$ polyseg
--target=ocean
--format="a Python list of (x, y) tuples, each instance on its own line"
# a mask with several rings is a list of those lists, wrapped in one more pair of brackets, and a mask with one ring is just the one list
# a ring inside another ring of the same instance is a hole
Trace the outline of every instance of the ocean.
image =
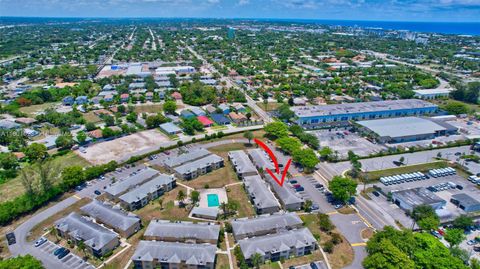
[(353, 27), (356, 26), (364, 28), (381, 28), (387, 30), (407, 30), (417, 32), (437, 33), (446, 34), (451, 34), (472, 35), (476, 36), (480, 35), (480, 22), (415, 22), (393, 21), (367, 21), (345, 20), (325, 20), (291, 19), (270, 19), (267, 21), (295, 22), (302, 23), (312, 23), (317, 24), (347, 26)]

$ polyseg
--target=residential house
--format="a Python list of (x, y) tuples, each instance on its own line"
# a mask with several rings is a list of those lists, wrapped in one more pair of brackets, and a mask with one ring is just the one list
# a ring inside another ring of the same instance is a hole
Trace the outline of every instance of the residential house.
[(164, 123), (159, 126), (161, 130), (162, 130), (166, 133), (170, 135), (174, 135), (178, 134), (182, 132), (182, 129), (178, 127), (178, 126), (171, 122), (166, 122), (168, 123)]
[(243, 179), (245, 187), (250, 199), (256, 210), (257, 214), (269, 214), (277, 212), (280, 210), (280, 205), (275, 197), (268, 187), (268, 185), (263, 181), (259, 175), (252, 176), (247, 176)]
[(292, 230), (274, 234), (258, 237), (242, 239), (238, 242), (244, 257), (247, 263), (251, 264), (252, 260), (251, 259), (256, 253), (260, 254), (262, 262), (269, 260), (275, 262), (293, 257), (298, 257), (310, 254), (319, 247), (317, 241), (307, 228), (300, 228), (302, 229)]
[(154, 94), (153, 92), (147, 92), (145, 95), (146, 100), (151, 101), (153, 100)]
[(133, 265), (135, 269), (168, 268), (214, 269), (217, 247), (216, 245), (208, 244), (192, 244), (173, 242), (151, 241), (147, 241), (141, 240), (137, 246), (135, 252), (132, 257)]
[(219, 125), (227, 125), (231, 123), (229, 119), (222, 114), (210, 114), (210, 116), (213, 120), (213, 121)]
[(232, 120), (233, 122), (237, 124), (247, 121), (247, 117), (243, 114), (234, 112), (230, 112), (229, 115), (229, 116)]
[(82, 105), (88, 103), (88, 97), (86, 96), (78, 96), (77, 98), (76, 96), (75, 103), (75, 104), (80, 105)]
[(196, 116), (204, 116), (206, 115), (205, 111), (204, 111), (201, 109), (197, 107), (191, 107), (189, 108), (192, 113)]
[(103, 100), (106, 102), (113, 102), (114, 98), (114, 95), (108, 94), (110, 95), (105, 95)]
[(21, 127), (21, 125), (12, 121), (3, 119), (1, 120), (0, 121), (0, 129), (6, 130), (10, 130), (17, 129)]
[(303, 222), (297, 214), (293, 212), (286, 213), (277, 213), (270, 215), (262, 215), (252, 218), (248, 218), (236, 219), (230, 222), (233, 230), (233, 235), (236, 241), (246, 238), (256, 237), (265, 235), (270, 234), (278, 233), (283, 231), (295, 229), (299, 229), (303, 227)]
[(108, 204), (97, 200), (93, 200), (92, 202), (80, 208), (83, 213), (93, 218), (98, 222), (102, 223), (112, 229), (113, 229), (123, 237), (128, 238), (139, 230), (141, 229), (141, 220), (138, 216), (131, 213), (128, 213), (120, 209)]
[(224, 114), (229, 114), (231, 110), (230, 111), (230, 106), (224, 103), (220, 104), (218, 107), (222, 112)]
[(184, 109), (186, 110), (181, 111), (180, 116), (185, 119), (188, 119), (193, 118), (196, 116), (193, 113), (188, 110)]
[(121, 94), (120, 97), (121, 102), (128, 102), (129, 98), (129, 94), (125, 93), (123, 94)]
[(55, 222), (55, 228), (60, 236), (66, 239), (71, 240), (77, 244), (82, 241), (86, 247), (87, 251), (98, 257), (101, 257), (113, 251), (119, 244), (119, 240), (117, 234), (101, 226), (86, 219), (80, 215), (74, 212), (72, 212), (67, 216)]
[(92, 103), (95, 104), (100, 104), (100, 103), (103, 99), (103, 97), (99, 96), (95, 96), (97, 97), (93, 97), (91, 100)]
[(197, 118), (200, 123), (202, 123), (203, 127), (209, 127), (213, 126), (214, 122), (207, 117), (205, 116), (198, 116)]
[(73, 96), (66, 96), (68, 97), (64, 97), (62, 100), (63, 105), (70, 106), (72, 106), (75, 102), (75, 100)]
[(204, 107), (204, 108), (207, 112), (207, 113), (211, 114), (216, 112), (216, 109), (213, 105), (209, 104)]
[(216, 245), (219, 237), (220, 229), (219, 225), (207, 222), (201, 222), (197, 223), (181, 221), (172, 222), (168, 220), (162, 220), (154, 219), (149, 224), (143, 236), (145, 240), (163, 241), (172, 242), (193, 243), (198, 244), (203, 243), (207, 243)]
[(234, 109), (235, 109), (237, 113), (245, 113), (247, 111), (245, 107), (240, 103), (235, 103), (232, 105)]
[(259, 175), (258, 174), (257, 170), (255, 167), (244, 151), (240, 150), (235, 150), (237, 151), (231, 151), (228, 153), (228, 157), (232, 164), (239, 178), (243, 178), (247, 176)]
[(123, 207), (131, 211), (139, 209), (147, 205), (150, 201), (154, 200), (162, 195), (167, 192), (173, 189), (176, 185), (176, 179), (170, 175), (161, 174), (132, 189), (118, 197), (118, 199)]
[(178, 100), (182, 100), (182, 96), (181, 93), (177, 92), (173, 92), (171, 95), (171, 97), (178, 101)]

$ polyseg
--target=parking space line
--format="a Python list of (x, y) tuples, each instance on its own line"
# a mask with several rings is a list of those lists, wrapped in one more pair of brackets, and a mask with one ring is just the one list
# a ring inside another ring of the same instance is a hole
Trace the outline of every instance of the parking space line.
[(75, 194), (72, 196), (79, 200), (81, 199), (83, 199)]
[(364, 242), (360, 242), (362, 243), (352, 243), (351, 246), (353, 247), (360, 246), (364, 246), (368, 245)]
[(327, 215), (331, 215), (338, 214), (338, 211), (333, 211), (325, 213)]

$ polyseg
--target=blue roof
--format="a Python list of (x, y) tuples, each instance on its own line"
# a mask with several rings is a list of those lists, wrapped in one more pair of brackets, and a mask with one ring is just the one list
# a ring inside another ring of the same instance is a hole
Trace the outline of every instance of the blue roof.
[(188, 110), (184, 110), (181, 112), (181, 116), (184, 118), (188, 118), (195, 117), (195, 115), (191, 112)]
[(222, 114), (214, 113), (216, 114), (211, 114), (210, 117), (218, 124), (227, 124), (231, 122), (229, 119)]

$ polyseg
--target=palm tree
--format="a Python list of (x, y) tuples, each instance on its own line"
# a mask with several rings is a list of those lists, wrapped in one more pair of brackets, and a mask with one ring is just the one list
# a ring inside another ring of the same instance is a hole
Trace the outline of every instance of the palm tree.
[(161, 211), (163, 208), (163, 198), (160, 198), (158, 201), (158, 203), (160, 207)]
[(86, 252), (85, 251), (86, 247), (83, 241), (79, 241), (77, 244), (77, 246), (83, 253), (84, 257), (86, 256)]
[(185, 192), (184, 194), (183, 190), (180, 190), (177, 195), (177, 199), (181, 205), (182, 203), (183, 205), (183, 201), (185, 198)]
[(228, 207), (226, 203), (224, 202), (222, 202), (220, 206), (223, 212), (224, 217), (225, 219), (227, 214), (228, 208)]
[(244, 133), (243, 137), (247, 139), (248, 139), (249, 144), (251, 144), (251, 141), (253, 138), (254, 137), (252, 132), (250, 131), (248, 131)]

